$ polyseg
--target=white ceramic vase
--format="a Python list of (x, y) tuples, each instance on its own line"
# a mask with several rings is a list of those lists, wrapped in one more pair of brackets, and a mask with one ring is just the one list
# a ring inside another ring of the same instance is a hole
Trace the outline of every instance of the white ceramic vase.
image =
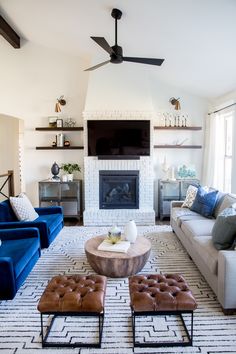
[(130, 241), (128, 242), (134, 243), (136, 241), (137, 235), (137, 228), (134, 220), (130, 220), (125, 226), (124, 228), (124, 232), (125, 240)]
[(61, 177), (62, 182), (67, 182), (68, 180), (68, 178), (66, 174), (63, 174)]
[(67, 174), (67, 180), (68, 182), (72, 182), (73, 180), (73, 174)]

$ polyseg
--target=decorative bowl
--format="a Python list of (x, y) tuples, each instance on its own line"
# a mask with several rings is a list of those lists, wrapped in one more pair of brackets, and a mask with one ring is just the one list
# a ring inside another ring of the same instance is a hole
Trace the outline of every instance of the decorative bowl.
[(109, 242), (112, 244), (115, 244), (121, 240), (121, 230), (117, 227), (113, 227), (112, 229), (108, 231), (107, 240)]

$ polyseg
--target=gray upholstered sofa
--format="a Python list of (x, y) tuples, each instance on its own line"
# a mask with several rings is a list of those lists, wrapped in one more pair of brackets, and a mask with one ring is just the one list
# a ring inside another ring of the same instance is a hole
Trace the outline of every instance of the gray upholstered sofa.
[[(173, 230), (212, 289), (216, 295), (222, 307), (225, 314), (231, 313), (232, 309), (236, 310), (236, 250), (222, 250), (218, 251), (213, 245), (211, 233), (215, 220), (206, 218), (195, 212), (194, 212), (187, 208), (180, 208), (183, 202), (179, 201), (173, 201), (171, 204), (171, 215), (170, 222)], [(219, 213), (236, 202), (236, 195), (224, 194), (217, 204), (214, 211), (214, 218), (216, 218)]]

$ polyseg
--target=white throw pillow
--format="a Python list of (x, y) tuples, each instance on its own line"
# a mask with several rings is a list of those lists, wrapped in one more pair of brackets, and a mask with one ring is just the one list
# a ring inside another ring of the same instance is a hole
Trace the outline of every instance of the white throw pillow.
[(33, 221), (40, 216), (36, 213), (36, 212), (27, 196), (25, 194), (21, 193), (18, 197), (10, 197), (10, 203), (15, 214), (19, 221)]
[(186, 197), (184, 203), (183, 202), (182, 207), (189, 208), (191, 207), (195, 199), (198, 189), (198, 188), (192, 185), (189, 185), (189, 186), (186, 193)]

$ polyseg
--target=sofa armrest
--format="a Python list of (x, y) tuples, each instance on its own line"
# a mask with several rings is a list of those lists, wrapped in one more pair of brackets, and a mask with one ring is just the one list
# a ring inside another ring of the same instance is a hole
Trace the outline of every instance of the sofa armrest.
[(40, 220), (42, 221), (22, 221), (10, 222), (0, 222), (0, 229), (17, 229), (32, 228), (36, 228), (39, 230), (40, 236), (40, 240), (41, 248), (48, 247), (48, 231), (47, 222), (44, 220)]
[(173, 201), (175, 200), (171, 201), (170, 206), (171, 204), (171, 209), (175, 207), (181, 207), (184, 202), (183, 200), (181, 201)]
[(0, 257), (0, 281), (1, 285), (0, 290), (0, 299), (4, 299), (8, 298), (9, 299), (13, 299), (16, 293), (16, 286), (14, 272), (13, 262), (11, 258), (9, 257)]
[(221, 304), (224, 309), (236, 309), (236, 285), (235, 287), (236, 281), (236, 251), (232, 250), (228, 250), (224, 251), (219, 251), (218, 260), (218, 298)]
[(41, 207), (35, 208), (35, 211), (40, 215), (58, 214), (63, 214), (62, 209), (62, 207), (60, 206), (53, 206), (49, 207)]
[(12, 240), (30, 238), (36, 238), (39, 240), (40, 240), (39, 231), (37, 228), (20, 228), (18, 229), (1, 229), (0, 232), (0, 238), (2, 241), (5, 240)]

